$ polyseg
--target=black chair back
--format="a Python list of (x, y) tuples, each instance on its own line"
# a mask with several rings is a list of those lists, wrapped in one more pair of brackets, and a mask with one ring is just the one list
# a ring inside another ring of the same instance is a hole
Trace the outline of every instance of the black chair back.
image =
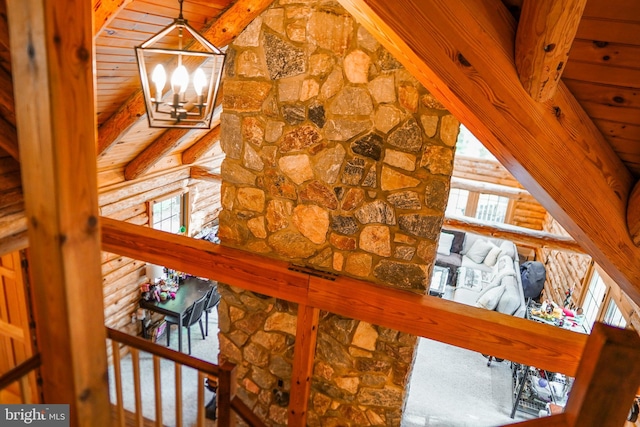
[(212, 287), (208, 294), (207, 303), (205, 307), (205, 311), (209, 311), (218, 304), (221, 298), (221, 296), (217, 291), (217, 286), (213, 286), (215, 287)]
[(209, 293), (207, 293), (199, 299), (195, 301), (183, 319), (183, 326), (188, 327), (194, 324), (199, 321), (203, 313), (208, 299)]

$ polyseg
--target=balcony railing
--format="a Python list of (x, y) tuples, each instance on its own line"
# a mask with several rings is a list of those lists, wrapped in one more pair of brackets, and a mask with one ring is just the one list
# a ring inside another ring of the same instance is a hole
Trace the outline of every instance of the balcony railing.
[[(35, 400), (33, 396), (39, 396), (37, 392), (35, 394), (28, 377), (31, 375), (35, 375), (35, 371), (41, 366), (41, 358), (39, 353), (38, 353), (23, 362), (0, 377), (0, 391), (4, 390), (16, 382), (18, 383), (19, 397), (19, 402), (9, 402), (12, 403), (19, 403), (28, 404), (39, 403), (37, 397)], [(8, 403), (6, 402), (0, 402), (1, 403)]]
[[(217, 401), (217, 426), (226, 427), (232, 424), (232, 410), (250, 426), (261, 427), (265, 425), (235, 394), (235, 365), (227, 362), (219, 366), (131, 335), (107, 327), (107, 336), (111, 341), (114, 374), (113, 378), (115, 389), (115, 425), (122, 427), (127, 426), (125, 404), (125, 398), (134, 400), (133, 417), (137, 426), (149, 425), (151, 421), (155, 426), (163, 426), (163, 390), (167, 390), (161, 380), (161, 360), (173, 361), (175, 376), (174, 389), (175, 405), (175, 427), (183, 426), (183, 393), (182, 368), (185, 366), (197, 370), (197, 382), (184, 387), (197, 387), (197, 407), (196, 426), (203, 427), (205, 422), (205, 378), (216, 379), (218, 386), (216, 395)], [(140, 352), (150, 353), (153, 358), (153, 372), (155, 411), (155, 416), (153, 420), (146, 419), (143, 415), (141, 383)], [(127, 346), (131, 355), (134, 396), (123, 396), (123, 385), (121, 351), (123, 346)]]

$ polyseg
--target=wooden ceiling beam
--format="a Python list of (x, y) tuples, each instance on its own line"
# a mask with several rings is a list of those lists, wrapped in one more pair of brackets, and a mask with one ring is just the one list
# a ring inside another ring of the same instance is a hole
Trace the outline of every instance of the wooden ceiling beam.
[(587, 0), (524, 0), (516, 32), (515, 53), (515, 62), (522, 85), (535, 101), (542, 102), (546, 101), (554, 96), (563, 71), (568, 59), (570, 49), (576, 34)]
[[(161, 135), (150, 144), (139, 154), (125, 166), (124, 175), (126, 180), (131, 180), (136, 178), (145, 173), (173, 149), (177, 146), (182, 138), (192, 131), (189, 129), (169, 129)], [(219, 136), (219, 128), (221, 108), (215, 108), (211, 123), (215, 125)], [(207, 151), (201, 152), (202, 146), (210, 141), (208, 139), (190, 153), (199, 157)], [(215, 129), (207, 133), (208, 134), (215, 131)]]
[(640, 246), (640, 180), (635, 185), (633, 189), (629, 198), (629, 202), (627, 208), (627, 223), (630, 234), (634, 244), (637, 246)]
[(204, 180), (208, 181), (221, 182), (222, 178), (221, 174), (215, 173), (210, 172), (207, 168), (200, 166), (192, 166), (190, 169), (190, 178), (195, 179)]
[(169, 129), (163, 133), (157, 138), (132, 160), (126, 166), (124, 170), (124, 176), (126, 180), (132, 180), (143, 174), (156, 164), (159, 160), (176, 147), (180, 140), (190, 132), (190, 129)]
[(97, 37), (102, 31), (112, 20), (116, 16), (118, 12), (125, 8), (132, 0), (93, 0), (93, 10), (94, 32), (94, 37)]
[(574, 376), (588, 336), (552, 326), (450, 301), (396, 289), (342, 276), (333, 280), (302, 272), (290, 269), (289, 263), (257, 254), (204, 241), (102, 217), (102, 246), (105, 251), (164, 266), (252, 291), (371, 323), (522, 363), (533, 364), (539, 368)]
[(102, 282), (95, 147), (96, 119), (94, 98), (92, 4), (81, 0), (63, 2), (7, 0), (14, 86), (20, 89), (20, 96), (16, 98), (16, 117), (21, 156), (21, 169), (30, 247), (29, 257), (35, 312), (38, 323), (38, 349), (42, 355), (44, 402), (70, 404), (69, 421), (72, 426), (103, 426), (111, 419), (110, 412)]
[(630, 173), (562, 82), (554, 98), (544, 103), (535, 102), (523, 88), (516, 71), (514, 57), (515, 21), (499, 0), (477, 0), (465, 2), (451, 2), (447, 0), (398, 0), (392, 3), (382, 0), (340, 0), (341, 4), (349, 11), (435, 96), (487, 147), (510, 172), (621, 287), (636, 303), (640, 302), (640, 249), (633, 244), (627, 228), (626, 207), (633, 180)]
[[(219, 47), (226, 46), (243, 31), (246, 26), (250, 23), (271, 4), (274, 0), (238, 0), (207, 29), (201, 34), (213, 44)], [(104, 153), (114, 144), (118, 142), (129, 129), (142, 116), (146, 114), (144, 99), (142, 90), (138, 90), (108, 119), (100, 126), (98, 134), (98, 155)]]
[(204, 135), (193, 144), (182, 152), (182, 164), (193, 164), (212, 148), (220, 139), (220, 131), (219, 120), (214, 128)]

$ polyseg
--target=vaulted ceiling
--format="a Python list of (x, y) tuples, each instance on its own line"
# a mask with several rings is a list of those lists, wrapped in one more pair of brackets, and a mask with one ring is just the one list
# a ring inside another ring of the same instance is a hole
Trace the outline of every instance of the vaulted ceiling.
[[(437, 0), (340, 0), (341, 4), (366, 26), (403, 64), (467, 126), (576, 239), (636, 302), (640, 302), (640, 252), (629, 235), (626, 218), (629, 195), (640, 174), (640, 5), (636, 0), (588, 0), (575, 34), (557, 93), (549, 100), (538, 101), (529, 96), (518, 79), (516, 33), (524, 5), (522, 0), (487, 0), (465, 1)], [(178, 0), (94, 0), (96, 101), (97, 105), (99, 186), (132, 179), (167, 166), (192, 163), (214, 146), (220, 130), (200, 131), (149, 129), (145, 115), (133, 48), (172, 22), (178, 13)], [(272, 3), (268, 0), (184, 0), (184, 17), (216, 45), (224, 48), (257, 15)], [(14, 157), (18, 157), (5, 0), (0, 0), (0, 147)], [(580, 9), (585, 1), (563, 0), (556, 3)], [(524, 0), (538, 6), (538, 15), (546, 1)], [(545, 34), (545, 26), (532, 28), (534, 33)]]

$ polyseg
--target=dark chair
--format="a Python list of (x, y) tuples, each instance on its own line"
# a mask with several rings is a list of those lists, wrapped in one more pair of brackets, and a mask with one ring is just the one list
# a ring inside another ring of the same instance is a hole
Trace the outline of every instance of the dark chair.
[(208, 294), (207, 303), (205, 307), (205, 335), (208, 336), (208, 315), (213, 308), (217, 306), (222, 296), (217, 292), (217, 285), (214, 285)]
[(179, 326), (177, 327), (186, 327), (188, 335), (188, 353), (191, 354), (191, 335), (190, 330), (191, 326), (198, 322), (202, 333), (203, 339), (205, 339), (205, 332), (201, 321), (202, 315), (206, 305), (209, 292), (202, 297), (194, 302), (183, 317), (181, 326), (177, 317), (170, 316), (166, 316), (165, 320), (167, 323), (167, 346), (170, 346), (170, 339), (171, 325), (174, 324)]

